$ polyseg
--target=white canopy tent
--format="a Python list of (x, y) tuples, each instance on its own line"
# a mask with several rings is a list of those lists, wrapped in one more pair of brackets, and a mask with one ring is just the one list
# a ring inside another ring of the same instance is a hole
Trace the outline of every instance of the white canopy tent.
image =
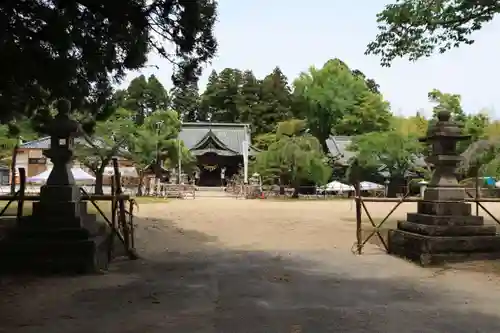
[(362, 181), (364, 182), (360, 182), (360, 190), (365, 191), (384, 190), (386, 186), (375, 183), (366, 181)]
[[(119, 167), (119, 171), (122, 177), (131, 177), (136, 178), (139, 176), (135, 167), (127, 167), (121, 166), (123, 167)], [(110, 166), (109, 167), (105, 167), (103, 175), (108, 176), (113, 176), (114, 174), (114, 168)]]
[[(89, 174), (80, 168), (76, 167), (71, 169), (75, 181), (83, 183), (92, 183), (95, 181), (95, 177)], [(53, 169), (47, 169), (47, 170), (35, 176), (27, 178), (27, 182), (36, 183), (42, 183), (46, 182), (52, 170)]]
[(335, 181), (333, 181), (329, 183), (323, 188), (324, 191), (329, 192), (350, 192), (355, 190), (353, 186), (341, 183), (342, 182)]

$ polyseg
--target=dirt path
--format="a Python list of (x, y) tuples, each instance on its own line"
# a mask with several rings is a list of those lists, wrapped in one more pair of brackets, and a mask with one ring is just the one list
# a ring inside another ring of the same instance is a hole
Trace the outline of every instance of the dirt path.
[[(500, 280), (494, 276), (469, 272), (425, 270), (398, 259), (387, 256), (372, 248), (363, 256), (355, 256), (350, 251), (354, 238), (353, 208), (351, 202), (281, 202), (271, 201), (199, 198), (195, 200), (174, 201), (167, 204), (150, 204), (141, 206), (138, 213), (142, 218), (138, 232), (138, 245), (145, 258), (134, 262), (123, 261), (113, 264), (110, 272), (100, 276), (5, 282), (0, 291), (0, 332), (19, 333), (37, 332), (52, 333), (178, 332), (229, 333), (416, 332), (498, 332), (500, 328)], [(390, 209), (389, 205), (379, 204), (369, 208), (374, 216), (382, 216)], [(412, 206), (405, 206), (397, 214), (401, 216)]]

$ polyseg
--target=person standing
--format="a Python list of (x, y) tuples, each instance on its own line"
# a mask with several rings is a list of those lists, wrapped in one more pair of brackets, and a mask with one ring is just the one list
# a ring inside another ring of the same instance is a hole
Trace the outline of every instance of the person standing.
[(197, 169), (194, 173), (194, 182), (195, 186), (197, 186), (199, 182), (199, 172)]
[(221, 175), (220, 173), (221, 181), (221, 186), (224, 187), (225, 185), (225, 177), (226, 167), (222, 167), (221, 170)]

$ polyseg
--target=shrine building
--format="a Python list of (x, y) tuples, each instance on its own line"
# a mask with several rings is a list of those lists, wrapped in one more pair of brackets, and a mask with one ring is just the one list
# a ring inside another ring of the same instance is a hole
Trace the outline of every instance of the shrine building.
[(185, 122), (182, 126), (179, 138), (183, 141), (185, 146), (190, 150), (191, 154), (197, 158), (197, 164), (200, 171), (198, 185), (201, 186), (221, 186), (221, 171), (225, 167), (225, 178), (229, 179), (241, 169), (241, 172), (248, 172), (248, 158), (245, 157), (245, 149), (248, 153), (247, 157), (253, 156), (259, 151), (250, 145), (251, 139), (250, 124), (230, 123), (190, 122)]

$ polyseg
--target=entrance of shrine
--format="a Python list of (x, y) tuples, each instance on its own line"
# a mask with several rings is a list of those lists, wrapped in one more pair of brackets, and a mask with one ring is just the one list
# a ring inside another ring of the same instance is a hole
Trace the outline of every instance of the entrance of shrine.
[(208, 186), (213, 187), (222, 186), (221, 172), (225, 167), (225, 172), (224, 174), (226, 181), (230, 180), (232, 176), (238, 172), (239, 166), (242, 162), (242, 158), (239, 156), (224, 156), (213, 153), (207, 153), (198, 157), (198, 165), (200, 172), (200, 178), (198, 182), (198, 186)]

